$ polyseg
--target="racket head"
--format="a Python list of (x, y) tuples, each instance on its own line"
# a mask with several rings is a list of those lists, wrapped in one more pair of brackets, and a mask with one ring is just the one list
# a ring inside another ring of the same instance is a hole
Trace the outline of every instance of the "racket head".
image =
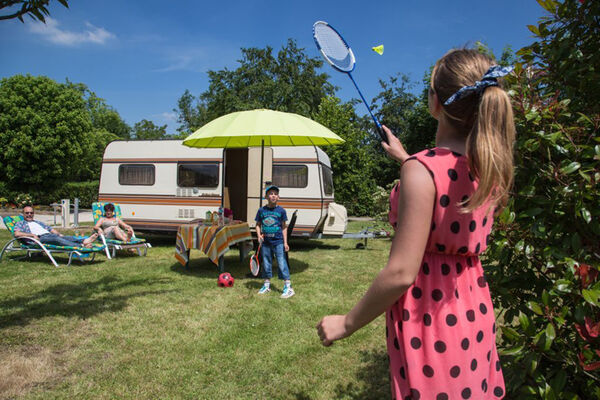
[(313, 37), (317, 47), (326, 61), (338, 71), (348, 73), (352, 72), (355, 66), (355, 58), (352, 50), (343, 37), (330, 25), (326, 22), (322, 21), (318, 21), (313, 24)]
[(258, 254), (256, 254), (252, 256), (250, 260), (250, 270), (253, 276), (257, 276), (259, 271), (260, 266), (259, 263), (258, 258)]

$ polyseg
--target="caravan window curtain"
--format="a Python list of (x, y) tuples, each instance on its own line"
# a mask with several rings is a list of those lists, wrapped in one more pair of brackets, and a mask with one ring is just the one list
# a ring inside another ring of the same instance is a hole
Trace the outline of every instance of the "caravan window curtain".
[(123, 164), (119, 166), (119, 185), (137, 185), (150, 186), (155, 184), (155, 167), (151, 164)]
[(178, 165), (178, 170), (177, 183), (179, 187), (192, 187), (215, 188), (219, 185), (219, 165), (216, 163), (185, 163)]
[(305, 165), (274, 165), (272, 170), (273, 184), (279, 187), (298, 188), (305, 188), (308, 184), (308, 167)]

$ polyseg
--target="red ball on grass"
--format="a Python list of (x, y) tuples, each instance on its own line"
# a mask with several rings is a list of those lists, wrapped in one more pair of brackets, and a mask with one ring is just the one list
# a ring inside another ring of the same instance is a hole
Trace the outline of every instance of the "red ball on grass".
[(234, 283), (234, 279), (232, 275), (227, 272), (223, 272), (225, 273), (220, 274), (218, 278), (218, 282), (217, 283), (219, 287), (233, 287)]

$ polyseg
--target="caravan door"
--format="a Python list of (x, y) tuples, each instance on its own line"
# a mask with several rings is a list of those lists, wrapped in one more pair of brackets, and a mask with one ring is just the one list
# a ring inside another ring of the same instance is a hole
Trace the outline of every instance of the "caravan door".
[(248, 202), (248, 148), (232, 148), (230, 149), (224, 149), (225, 171), (223, 198), (223, 206), (232, 210), (234, 219), (244, 221), (248, 220), (247, 208)]
[(248, 160), (247, 169), (248, 173), (247, 188), (247, 220), (250, 227), (255, 227), (256, 224), (254, 219), (259, 208), (266, 204), (264, 197), (265, 182), (272, 182), (272, 176), (273, 150), (271, 147), (264, 147), (263, 164), (263, 178), (261, 183), (260, 179), (261, 171), (260, 165), (261, 155), (261, 147), (253, 147), (248, 149)]

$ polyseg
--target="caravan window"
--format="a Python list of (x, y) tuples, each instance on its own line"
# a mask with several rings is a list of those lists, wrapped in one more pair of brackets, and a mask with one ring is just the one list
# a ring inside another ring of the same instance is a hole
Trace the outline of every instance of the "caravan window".
[(199, 163), (197, 164), (189, 163), (178, 165), (178, 172), (177, 183), (179, 187), (194, 187), (217, 188), (219, 181), (219, 165), (216, 163)]
[(273, 184), (279, 187), (298, 188), (303, 188), (307, 187), (308, 181), (308, 169), (306, 165), (274, 165), (272, 170)]
[(123, 164), (119, 166), (119, 185), (139, 185), (150, 186), (155, 184), (155, 169), (154, 165), (148, 164)]
[(333, 195), (333, 189), (334, 189), (333, 185), (332, 170), (328, 167), (322, 164), (321, 165), (322, 176), (323, 180), (324, 192), (325, 195), (329, 196)]

